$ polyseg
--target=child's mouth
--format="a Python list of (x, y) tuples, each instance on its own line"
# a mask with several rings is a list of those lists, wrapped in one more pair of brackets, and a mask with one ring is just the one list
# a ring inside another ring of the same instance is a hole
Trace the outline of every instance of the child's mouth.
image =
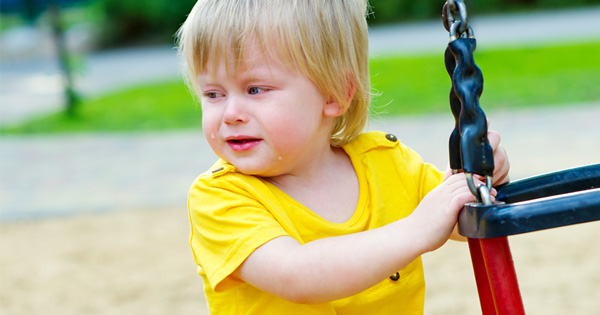
[(249, 138), (244, 138), (242, 139), (231, 139), (227, 140), (227, 144), (235, 151), (245, 151), (249, 150), (253, 148), (260, 143), (261, 139)]
[(256, 139), (235, 139), (231, 140), (228, 140), (228, 142), (237, 143), (245, 143), (253, 141), (256, 141)]

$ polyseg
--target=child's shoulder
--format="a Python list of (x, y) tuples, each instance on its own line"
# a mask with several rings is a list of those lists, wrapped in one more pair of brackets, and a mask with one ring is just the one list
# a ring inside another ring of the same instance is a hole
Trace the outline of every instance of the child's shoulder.
[(256, 177), (251, 175), (247, 175), (239, 172), (232, 164), (220, 159), (215, 163), (206, 171), (198, 176), (193, 182), (192, 187), (197, 186), (209, 186), (213, 187), (222, 186), (249, 186), (256, 185), (255, 181), (259, 181)]
[(386, 133), (382, 131), (370, 131), (358, 135), (356, 139), (349, 143), (348, 145), (354, 148), (355, 150), (364, 152), (379, 148), (392, 148), (400, 146), (403, 146), (395, 135), (390, 133)]
[(370, 131), (361, 134), (354, 140), (344, 147), (346, 150), (370, 160), (381, 158), (385, 160), (391, 158), (395, 160), (395, 163), (403, 163), (407, 161), (422, 161), (420, 155), (402, 142), (397, 136), (391, 133), (387, 133), (382, 131)]

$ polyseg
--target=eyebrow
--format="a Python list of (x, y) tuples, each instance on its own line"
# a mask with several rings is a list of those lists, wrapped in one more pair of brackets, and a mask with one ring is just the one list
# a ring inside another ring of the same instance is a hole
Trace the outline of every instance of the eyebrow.
[(246, 67), (246, 71), (241, 71), (239, 74), (239, 79), (248, 80), (252, 80), (257, 79), (259, 80), (274, 79), (275, 77), (272, 67), (267, 64), (266, 66), (262, 66), (257, 69), (256, 67), (254, 68), (250, 68)]
[[(227, 77), (235, 81), (241, 81), (246, 82), (250, 81), (271, 80), (276, 80), (279, 75), (275, 72), (278, 72), (269, 63), (263, 62), (258, 64), (254, 67), (249, 66), (248, 64), (243, 62), (238, 65), (233, 73), (226, 73)], [(211, 71), (207, 71), (198, 75), (198, 83), (200, 83), (201, 79), (206, 79), (201, 83), (208, 84), (215, 84), (212, 82), (216, 81), (217, 76), (217, 72)], [(230, 67), (229, 70), (233, 70)], [(286, 66), (281, 65), (282, 67)]]

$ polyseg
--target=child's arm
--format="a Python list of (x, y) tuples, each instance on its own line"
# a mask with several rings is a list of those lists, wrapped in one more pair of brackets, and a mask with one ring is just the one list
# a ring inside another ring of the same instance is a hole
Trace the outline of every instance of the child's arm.
[(380, 228), (354, 234), (317, 240), (303, 245), (290, 237), (280, 237), (272, 240), (255, 250), (241, 266), (234, 272), (235, 276), (260, 289), (291, 301), (301, 303), (316, 303), (330, 301), (354, 295), (374, 285), (403, 268), (423, 253), (434, 250), (446, 242), (457, 220), (458, 214), (465, 203), (475, 200), (468, 188), (464, 175), (458, 174), (449, 178), (429, 193), (410, 216)]

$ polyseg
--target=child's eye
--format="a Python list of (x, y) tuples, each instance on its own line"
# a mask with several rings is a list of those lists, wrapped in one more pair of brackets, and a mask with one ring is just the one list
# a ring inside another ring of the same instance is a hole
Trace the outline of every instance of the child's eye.
[(266, 89), (258, 87), (251, 87), (248, 89), (248, 93), (252, 95), (254, 95), (265, 91)]
[(223, 95), (224, 94), (212, 91), (208, 91), (210, 92), (205, 92), (204, 95), (206, 98), (214, 99)]

